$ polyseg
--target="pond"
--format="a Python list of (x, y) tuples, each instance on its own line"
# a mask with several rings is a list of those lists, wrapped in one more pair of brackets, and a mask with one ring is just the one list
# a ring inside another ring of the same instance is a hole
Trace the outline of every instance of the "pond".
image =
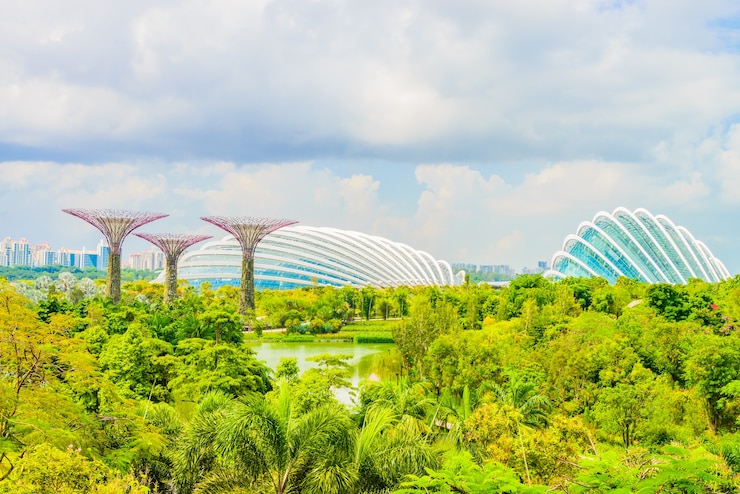
[[(282, 357), (296, 357), (300, 372), (318, 367), (318, 363), (305, 360), (306, 358), (322, 354), (350, 354), (354, 356), (347, 362), (351, 365), (351, 381), (353, 386), (375, 374), (379, 378), (386, 378), (394, 373), (388, 368), (393, 364), (394, 360), (391, 354), (395, 344), (358, 344), (347, 342), (309, 342), (305, 343), (297, 342), (267, 342), (251, 342), (247, 344), (256, 352), (256, 358), (266, 363), (267, 366), (274, 370)], [(336, 394), (339, 400), (345, 403), (351, 403), (352, 399), (349, 390), (337, 390)]]

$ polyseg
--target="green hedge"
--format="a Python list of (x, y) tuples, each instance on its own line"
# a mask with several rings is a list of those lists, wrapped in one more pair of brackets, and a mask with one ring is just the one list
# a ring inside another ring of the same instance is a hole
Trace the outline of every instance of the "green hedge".
[(354, 337), (354, 342), (358, 344), (367, 343), (395, 343), (393, 337), (389, 335), (361, 335)]
[(402, 322), (399, 320), (372, 320), (368, 321), (363, 320), (359, 321), (355, 321), (347, 323), (342, 327), (342, 332), (390, 332), (397, 326)]
[(307, 335), (299, 334), (291, 334), (284, 337), (283, 342), (311, 342), (316, 341), (315, 335), (305, 334)]

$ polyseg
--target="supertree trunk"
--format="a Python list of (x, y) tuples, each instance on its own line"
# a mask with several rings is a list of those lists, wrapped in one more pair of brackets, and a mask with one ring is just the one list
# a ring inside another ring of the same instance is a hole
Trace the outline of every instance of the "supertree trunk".
[(164, 303), (169, 306), (177, 297), (177, 278), (178, 280), (177, 267), (178, 257), (168, 256), (166, 266), (166, 286), (164, 296)]
[(243, 315), (247, 313), (249, 310), (254, 308), (254, 298), (253, 293), (254, 289), (253, 268), (253, 259), (251, 259), (247, 252), (243, 252), (242, 259), (242, 267), (240, 291), (239, 313)]
[(121, 293), (121, 255), (120, 251), (114, 253), (111, 249), (109, 256), (106, 291), (108, 297), (113, 303), (117, 303), (120, 301)]
[(255, 300), (254, 277), (254, 256), (251, 256), (247, 261), (247, 268), (245, 276), (246, 282), (246, 290), (245, 290), (248, 309), (253, 310), (255, 309)]

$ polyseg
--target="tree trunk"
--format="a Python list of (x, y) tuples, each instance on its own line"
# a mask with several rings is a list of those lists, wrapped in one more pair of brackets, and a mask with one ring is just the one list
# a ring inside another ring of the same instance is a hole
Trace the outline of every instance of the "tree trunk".
[(240, 293), (239, 313), (245, 315), (250, 308), (254, 309), (253, 280), (253, 258), (250, 263), (250, 259), (247, 252), (243, 252), (242, 261), (242, 267)]
[(527, 484), (531, 486), (531, 479), (527, 459), (525, 448), (524, 446), (519, 423), (517, 421), (517, 435), (519, 439), (525, 469), (527, 480)]
[(107, 279), (107, 294), (109, 298), (113, 303), (117, 303), (120, 301), (121, 291), (121, 255), (120, 251), (115, 252), (111, 249), (109, 257)]
[(166, 273), (166, 287), (164, 297), (165, 305), (171, 305), (177, 296), (177, 256), (167, 259)]
[(626, 423), (623, 429), (623, 441), (625, 449), (625, 451), (628, 451), (628, 449), (631, 443), (630, 430), (630, 423)]

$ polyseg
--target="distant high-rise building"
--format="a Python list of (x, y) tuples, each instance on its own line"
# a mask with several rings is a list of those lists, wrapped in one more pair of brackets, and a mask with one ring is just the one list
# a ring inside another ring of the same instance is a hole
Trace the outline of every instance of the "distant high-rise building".
[(0, 266), (4, 266), (6, 267), (11, 265), (12, 240), (8, 236), (0, 242)]
[(493, 268), (493, 273), (498, 274), (510, 276), (514, 276), (516, 273), (515, 269), (513, 268), (509, 265), (494, 265)]
[(45, 243), (31, 245), (31, 264), (35, 267), (55, 264), (55, 256), (49, 243), (45, 241)]
[(36, 267), (54, 265), (69, 267), (87, 268), (92, 267), (103, 270), (107, 269), (110, 249), (104, 239), (98, 244), (95, 252), (90, 252), (84, 247), (80, 250), (70, 250), (66, 248), (62, 248), (57, 251), (52, 250), (52, 246), (47, 242), (36, 244), (30, 244), (24, 237), (16, 241), (7, 236), (0, 243), (0, 266), (8, 267), (13, 266), (23, 266)]
[(83, 247), (81, 252), (77, 253), (76, 260), (76, 267), (83, 269), (92, 267), (97, 269), (98, 261), (98, 257), (97, 253), (90, 253)]
[(73, 266), (73, 254), (69, 250), (65, 248), (61, 248), (57, 253), (56, 264), (63, 266)]
[(140, 270), (159, 270), (164, 268), (165, 258), (164, 253), (153, 247), (149, 250), (132, 253), (129, 257), (129, 268)]
[(477, 266), (476, 264), (464, 263), (453, 263), (452, 262), (451, 267), (454, 272), (457, 272), (461, 270), (467, 272), (473, 272), (477, 271)]
[(0, 266), (4, 266), (8, 267), (17, 265), (28, 266), (32, 266), (32, 252), (31, 247), (27, 240), (24, 238), (17, 240), (13, 240), (9, 237), (7, 237), (0, 242)]
[(106, 270), (108, 267), (110, 252), (110, 247), (104, 239), (101, 239), (97, 247), (97, 268), (100, 270)]
[(12, 242), (12, 254), (11, 256), (10, 265), (31, 266), (31, 251), (30, 246), (28, 242), (25, 238), (18, 239), (20, 240)]

